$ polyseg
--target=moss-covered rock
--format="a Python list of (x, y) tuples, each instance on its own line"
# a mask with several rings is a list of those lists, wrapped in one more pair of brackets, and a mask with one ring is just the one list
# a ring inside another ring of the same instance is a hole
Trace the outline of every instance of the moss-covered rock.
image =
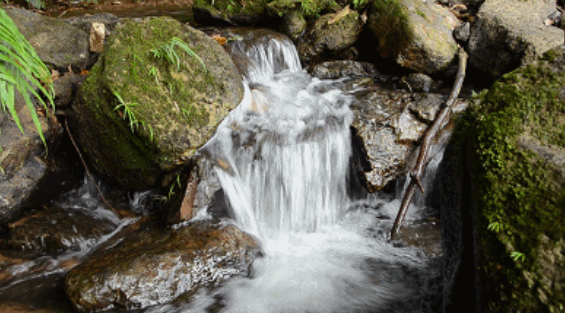
[(470, 171), (476, 190), (472, 191), (477, 201), (477, 216), (476, 235), (478, 268), (480, 273), (482, 306), (487, 312), (562, 312), (565, 303), (565, 230), (563, 226), (565, 215), (565, 46), (546, 52), (543, 57), (532, 64), (505, 75), (486, 92), (479, 95), (475, 104), (468, 112), (457, 140), (468, 148), (472, 165)]
[(380, 1), (373, 1), (370, 7), (368, 19), (368, 28), (377, 40), (377, 52), (383, 57), (395, 60), (401, 66), (428, 74), (433, 74), (446, 71), (454, 59), (457, 51), (457, 45), (452, 36), (452, 32), (459, 22), (454, 15), (440, 6), (416, 0), (384, 0)]
[[(203, 33), (170, 18), (148, 18), (139, 22), (128, 20), (119, 25), (108, 40), (105, 50), (80, 89), (78, 104), (73, 107), (69, 115), (73, 132), (91, 166), (104, 176), (119, 184), (122, 188), (132, 190), (146, 189), (155, 185), (163, 172), (171, 170), (183, 163), (202, 145), (211, 137), (216, 127), (223, 119), (241, 100), (243, 96), (241, 77), (231, 59), (218, 43)], [(171, 41), (174, 37), (183, 40), (196, 55), (190, 55), (177, 46), (172, 48)], [(156, 55), (166, 55), (166, 47), (173, 50), (172, 62)], [(174, 55), (178, 55), (178, 63)]]
[(340, 6), (333, 0), (273, 0), (268, 5), (271, 11), (275, 14), (279, 16), (285, 16), (295, 11), (300, 11), (306, 19), (311, 19), (316, 18), (323, 14), (333, 12), (337, 10)]
[(300, 58), (302, 62), (308, 62), (322, 58), (342, 51), (349, 47), (355, 43), (361, 31), (362, 22), (359, 18), (359, 14), (355, 11), (350, 11), (345, 15), (340, 17), (337, 13), (332, 13), (324, 15), (315, 21), (311, 26), (307, 28), (305, 33), (300, 39), (297, 48)]
[(270, 25), (275, 24), (272, 16), (268, 15), (269, 11), (267, 5), (270, 0), (195, 0), (193, 7), (194, 17), (196, 22), (201, 24), (212, 25), (222, 24), (227, 25), (242, 25), (247, 26)]

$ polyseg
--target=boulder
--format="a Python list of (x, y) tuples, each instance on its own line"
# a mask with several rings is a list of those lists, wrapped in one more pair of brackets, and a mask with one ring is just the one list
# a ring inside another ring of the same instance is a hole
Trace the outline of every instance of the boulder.
[(524, 1), (508, 0), (487, 0), (481, 7), (471, 28), (471, 32), (468, 44), (469, 64), (487, 75), (494, 80), (511, 71), (521, 65), (533, 60), (548, 50), (564, 43), (564, 33), (562, 29), (544, 24), (544, 20), (555, 10), (555, 5), (550, 5), (547, 1), (541, 0)]
[(251, 262), (260, 254), (260, 249), (255, 239), (232, 225), (220, 224), (209, 221), (199, 221), (171, 228), (155, 228), (143, 229), (127, 237), (117, 246), (105, 251), (101, 256), (88, 260), (68, 273), (65, 284), (66, 292), (76, 308), (82, 311), (97, 311), (114, 307), (141, 308), (168, 302), (182, 295), (192, 294), (202, 287), (211, 288), (235, 275), (247, 275)]
[(86, 68), (89, 60), (89, 48), (88, 35), (82, 30), (77, 27), (71, 26), (61, 20), (47, 17), (27, 10), (15, 8), (6, 8), (5, 10), (14, 22), (20, 31), (32, 45), (36, 51), (40, 59), (51, 69), (66, 69), (70, 66), (81, 69)]
[(427, 74), (435, 74), (445, 72), (452, 65), (457, 52), (457, 44), (452, 35), (453, 31), (460, 23), (456, 17), (446, 9), (436, 4), (419, 0), (386, 0), (382, 1), (373, 1), (369, 13), (367, 27), (377, 41), (376, 51), (383, 57), (395, 60), (401, 66)]
[[(166, 186), (175, 179), (175, 175), (165, 175), (166, 172), (174, 171), (187, 161), (201, 145), (208, 141), (221, 121), (243, 99), (243, 87), (240, 74), (229, 56), (216, 41), (199, 31), (170, 18), (163, 17), (138, 20), (126, 20), (118, 25), (108, 40), (104, 51), (79, 90), (78, 102), (68, 114), (72, 132), (92, 168), (108, 180), (127, 190), (143, 190), (159, 185)], [(183, 42), (187, 44), (188, 52), (182, 49)]]
[(545, 53), (542, 57), (503, 76), (487, 91), (480, 94), (467, 112), (450, 145), (450, 166), (445, 168), (446, 172), (458, 177), (458, 181), (446, 179), (441, 190), (450, 192), (441, 197), (442, 220), (450, 218), (455, 224), (446, 225), (444, 238), (455, 239), (444, 243), (447, 255), (459, 256), (459, 260), (451, 260), (449, 281), (454, 282), (452, 305), (455, 311), (458, 299), (469, 298), (470, 292), (462, 290), (461, 286), (477, 286), (473, 302), (492, 312), (557, 312), (562, 310), (565, 292), (565, 231), (562, 227), (565, 211), (565, 48), (561, 46)]
[(340, 52), (354, 44), (357, 40), (362, 28), (362, 24), (359, 15), (356, 11), (343, 11), (346, 15), (339, 15), (339, 13), (331, 13), (322, 16), (318, 19), (310, 26), (306, 30), (304, 34), (300, 39), (298, 43), (297, 48), (300, 58), (303, 63), (321, 59)]
[(334, 61), (330, 61), (319, 64), (309, 69), (310, 74), (320, 79), (329, 79), (352, 78), (369, 78), (377, 80), (378, 79), (384, 79), (384, 75), (381, 75), (377, 70), (375, 65), (367, 62), (359, 62), (347, 60), (336, 60)]
[(247, 0), (243, 1), (223, 0), (217, 0), (213, 1), (205, 0), (195, 0), (192, 8), (194, 14), (194, 18), (197, 23), (207, 25), (229, 25), (233, 26), (238, 25), (247, 26), (276, 25), (277, 18), (270, 15), (267, 6), (268, 1), (264, 0)]
[(307, 23), (301, 12), (296, 10), (285, 15), (281, 27), (281, 31), (295, 42), (299, 41), (298, 40), (304, 32), (307, 26)]

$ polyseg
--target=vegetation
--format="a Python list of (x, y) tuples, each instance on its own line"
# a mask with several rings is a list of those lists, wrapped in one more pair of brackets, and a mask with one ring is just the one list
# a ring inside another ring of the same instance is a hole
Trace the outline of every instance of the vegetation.
[(528, 137), (545, 146), (565, 148), (565, 99), (562, 94), (565, 83), (565, 62), (564, 49), (559, 53), (552, 51), (536, 64), (521, 68), (504, 76), (487, 91), (476, 96), (474, 103), (466, 113), (457, 139), (468, 151), (472, 166), (470, 170), (478, 198), (478, 232), (482, 279), (485, 287), (482, 297), (486, 310), (490, 312), (506, 312), (510, 311), (537, 312), (542, 311), (539, 306), (556, 310), (564, 303), (563, 293), (552, 282), (555, 278), (552, 268), (565, 268), (559, 251), (564, 245), (565, 231), (562, 227), (565, 215), (565, 190), (559, 169), (529, 149), (524, 148), (523, 140)]
[(175, 47), (178, 47), (188, 55), (197, 59), (200, 63), (204, 69), (207, 74), (207, 69), (204, 63), (200, 57), (181, 39), (177, 37), (173, 37), (170, 41), (164, 44), (157, 48), (150, 50), (149, 53), (155, 58), (164, 60), (169, 63), (175, 66), (175, 70), (178, 71), (180, 67), (180, 60), (179, 56), (175, 50)]
[(45, 139), (43, 135), (41, 125), (34, 105), (32, 96), (42, 105), (47, 109), (49, 104), (54, 110), (54, 92), (50, 72), (38, 56), (31, 45), (19, 31), (11, 19), (4, 10), (0, 7), (0, 104), (3, 110), (9, 112), (22, 133), (25, 132), (20, 122), (15, 104), (16, 88), (24, 99), (26, 106), (30, 113), (33, 121), (44, 144), (46, 145)]

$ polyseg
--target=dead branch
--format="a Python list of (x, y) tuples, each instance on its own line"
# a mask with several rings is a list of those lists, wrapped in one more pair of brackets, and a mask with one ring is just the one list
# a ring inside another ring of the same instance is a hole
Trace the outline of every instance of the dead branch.
[(68, 124), (68, 120), (69, 119), (65, 118), (65, 128), (73, 145), (79, 156), (82, 162), (88, 177), (94, 184), (99, 194), (101, 199), (106, 205), (109, 208), (120, 218), (120, 214), (107, 202), (102, 193), (98, 185), (91, 175), (91, 174), (85, 161), (69, 129)]
[(467, 54), (460, 46), (458, 50), (459, 65), (454, 86), (441, 112), (436, 118), (434, 122), (425, 135), (420, 149), (416, 165), (410, 173), (410, 184), (405, 194), (391, 232), (390, 237), (390, 241), (394, 240), (400, 229), (403, 221), (408, 211), (409, 206), (414, 195), (417, 186), (423, 194), (425, 192), (421, 180), (429, 149), (438, 132), (443, 128), (451, 116), (452, 111), (451, 108), (458, 96), (462, 86), (466, 70)]

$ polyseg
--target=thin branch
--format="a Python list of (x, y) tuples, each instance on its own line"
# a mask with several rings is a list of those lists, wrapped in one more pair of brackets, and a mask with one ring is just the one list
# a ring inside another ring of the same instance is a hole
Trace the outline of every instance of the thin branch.
[(65, 127), (68, 134), (74, 147), (78, 154), (82, 162), (88, 177), (93, 183), (99, 194), (101, 199), (106, 205), (109, 208), (119, 217), (120, 217), (120, 215), (107, 201), (104, 197), (98, 185), (92, 176), (84, 159), (69, 129), (68, 124), (68, 120), (69, 119), (65, 118)]
[(465, 75), (466, 69), (467, 57), (466, 53), (460, 46), (458, 50), (459, 62), (459, 67), (454, 86), (442, 110), (435, 120), (432, 126), (427, 132), (421, 145), (416, 165), (410, 173), (411, 180), (408, 188), (405, 194), (395, 221), (390, 236), (390, 241), (394, 240), (398, 233), (404, 220), (417, 186), (424, 194), (424, 189), (421, 182), (423, 172), (426, 161), (429, 148), (438, 132), (442, 129), (451, 116), (452, 111), (451, 107), (459, 95)]

